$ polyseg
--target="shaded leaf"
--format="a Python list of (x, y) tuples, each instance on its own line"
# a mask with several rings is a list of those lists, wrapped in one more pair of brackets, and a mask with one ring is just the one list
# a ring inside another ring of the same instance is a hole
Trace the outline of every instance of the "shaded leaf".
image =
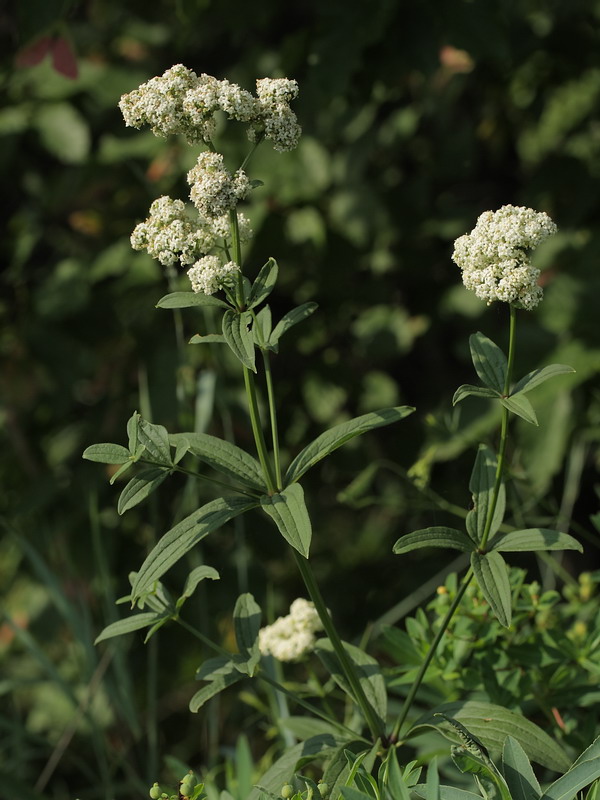
[(213, 679), (204, 687), (194, 694), (189, 703), (189, 708), (192, 713), (199, 711), (202, 706), (210, 699), (218, 694), (225, 689), (241, 680), (244, 677), (242, 673), (237, 671), (233, 671), (228, 673), (219, 675)]
[[(482, 800), (481, 795), (465, 790), (456, 788), (451, 786), (439, 785), (439, 800)], [(419, 796), (429, 800), (427, 784), (418, 784), (412, 788)]]
[(238, 597), (234, 611), (234, 627), (237, 645), (241, 655), (245, 662), (243, 671), (252, 676), (260, 658), (260, 653), (258, 647), (258, 638), (262, 615), (261, 610), (251, 593), (244, 593)]
[(502, 756), (502, 771), (507, 784), (510, 790), (513, 800), (539, 800), (541, 793), (541, 789), (525, 752), (517, 740), (513, 736), (508, 736), (505, 741)]
[(501, 404), (513, 413), (533, 425), (538, 425), (536, 414), (530, 402), (523, 394), (513, 396), (500, 398)]
[[(94, 645), (107, 639), (133, 632), (150, 626), (165, 616), (165, 614), (152, 611), (137, 614), (114, 622), (105, 627), (95, 640)], [(170, 618), (170, 614), (167, 614), (166, 619)]]
[(192, 596), (200, 582), (205, 579), (218, 580), (220, 577), (216, 569), (206, 565), (201, 565), (192, 570), (187, 577), (182, 594), (178, 599), (176, 603), (177, 610), (180, 609), (185, 601)]
[(600, 777), (600, 736), (580, 755), (567, 772), (549, 787), (542, 796), (542, 800), (572, 800), (580, 790)]
[(132, 589), (132, 596), (134, 600), (146, 591), (172, 566), (209, 533), (220, 527), (233, 518), (255, 507), (256, 503), (240, 496), (213, 500), (191, 514), (166, 533), (155, 546), (145, 560), (136, 576)]
[(260, 503), (263, 510), (275, 523), (278, 529), (288, 543), (298, 551), (303, 557), (308, 558), (309, 549), (312, 536), (312, 527), (304, 499), (304, 493), (300, 484), (295, 483), (285, 488), (281, 493), (277, 493), (271, 496), (265, 495), (261, 496)]
[(141, 502), (153, 492), (166, 478), (170, 474), (168, 469), (160, 467), (151, 467), (142, 470), (129, 481), (120, 494), (118, 501), (117, 509), (119, 514), (124, 513)]
[(513, 388), (510, 396), (513, 397), (517, 394), (521, 393), (525, 393), (530, 391), (547, 380), (557, 375), (574, 373), (575, 371), (572, 367), (565, 365), (557, 364), (553, 364), (542, 368), (534, 370), (529, 373), (517, 382)]
[(512, 599), (507, 566), (500, 554), (494, 551), (483, 554), (474, 551), (471, 555), (471, 563), (477, 583), (495, 615), (503, 626), (510, 627), (512, 615)]
[(272, 325), (271, 311), (268, 305), (266, 305), (259, 311), (254, 320), (252, 331), (255, 344), (262, 349), (269, 349), (268, 346), (269, 338), (271, 333)]
[(223, 335), (226, 342), (238, 360), (246, 367), (256, 373), (255, 360), (255, 349), (252, 335), (248, 328), (253, 318), (249, 312), (240, 312), (229, 310), (224, 313), (222, 322), (223, 330)]
[(485, 385), (503, 395), (505, 385), (507, 369), (507, 362), (506, 357), (500, 348), (492, 340), (478, 332), (470, 336), (469, 343), (473, 364), (478, 375)]
[(148, 458), (161, 464), (172, 464), (168, 432), (164, 426), (151, 423), (146, 420), (140, 418), (138, 424), (137, 432), (138, 442), (145, 448), (144, 459)]
[(532, 528), (502, 534), (494, 538), (489, 544), (489, 549), (501, 552), (513, 552), (547, 550), (576, 550), (583, 553), (582, 545), (570, 535), (555, 530), (539, 528)]
[[(496, 456), (490, 448), (483, 444), (479, 446), (470, 479), (469, 488), (472, 493), (474, 507), (469, 513), (467, 520), (467, 530), (477, 544), (482, 541), (487, 519), (493, 499), (493, 492), (496, 480), (497, 463)], [(489, 536), (493, 536), (502, 523), (505, 511), (505, 486), (501, 484), (498, 494), (490, 529)]]
[(276, 325), (269, 338), (269, 343), (277, 353), (279, 341), (284, 334), (292, 327), (305, 319), (313, 313), (319, 306), (313, 302), (307, 302), (297, 307), (286, 313)]
[(442, 526), (435, 526), (428, 528), (419, 530), (403, 536), (393, 545), (393, 553), (398, 554), (409, 552), (415, 549), (430, 547), (438, 547), (459, 550), (465, 552), (471, 552), (474, 548), (474, 542), (462, 531)]
[(207, 344), (214, 343), (225, 344), (227, 339), (221, 334), (208, 334), (204, 335), (196, 334), (189, 339), (189, 344)]
[(249, 309), (255, 308), (258, 305), (270, 294), (276, 283), (278, 274), (278, 265), (274, 258), (270, 258), (267, 262), (260, 270), (257, 277), (253, 283), (249, 298), (248, 305)]
[(162, 297), (155, 306), (162, 308), (171, 308), (205, 307), (209, 306), (218, 307), (229, 309), (230, 307), (227, 303), (217, 298), (198, 292), (174, 292)]
[(469, 396), (473, 396), (491, 399), (497, 399), (501, 396), (499, 392), (491, 388), (465, 384), (457, 389), (453, 397), (452, 404), (453, 406), (464, 399)]
[(406, 406), (381, 409), (361, 416), (340, 424), (330, 429), (319, 436), (308, 445), (294, 458), (287, 471), (285, 478), (286, 485), (294, 482), (321, 460), (351, 439), (379, 427), (388, 425), (401, 420), (412, 413), (416, 409)]

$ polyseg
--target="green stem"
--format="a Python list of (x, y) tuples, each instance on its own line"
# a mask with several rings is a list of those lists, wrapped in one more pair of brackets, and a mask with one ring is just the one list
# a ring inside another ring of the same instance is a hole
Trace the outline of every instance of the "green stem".
[(275, 474), (277, 489), (281, 491), (282, 485), (282, 481), (280, 457), (278, 432), (276, 411), (270, 357), (268, 351), (261, 349), (264, 364), (267, 389), (269, 411), (271, 426), (271, 431), (273, 450)]
[(254, 376), (249, 369), (243, 366), (244, 379), (251, 420), (251, 424), (259, 458), (269, 493), (272, 494), (276, 493), (276, 488), (271, 466), (268, 456), (266, 445), (260, 421)]
[(331, 643), (355, 700), (361, 709), (374, 738), (385, 738), (385, 731), (381, 722), (367, 699), (357, 674), (351, 661), (348, 656), (327, 609), (309, 562), (294, 549), (292, 550), (302, 577), (320, 618), (326, 633)]
[[(500, 441), (492, 500), (488, 510), (485, 527), (480, 544), (480, 550), (484, 549), (489, 536), (498, 498), (503, 479), (506, 449), (508, 437), (508, 426), (509, 410), (502, 406), (502, 415)], [(512, 383), (512, 377), (515, 351), (516, 309), (510, 304), (509, 351), (507, 368), (503, 393), (505, 397), (509, 396)]]
[(243, 276), (241, 271), (242, 263), (241, 244), (239, 236), (239, 229), (237, 213), (235, 208), (229, 211), (230, 226), (232, 238), (232, 248), (234, 256), (234, 261), (240, 268), (237, 273), (236, 292), (236, 302), (239, 310), (242, 310), (245, 306), (243, 286)]
[(438, 646), (447, 629), (452, 618), (457, 609), (468, 586), (473, 576), (473, 572), (470, 568), (465, 576), (453, 602), (446, 614), (414, 681), (406, 698), (400, 714), (394, 727), (391, 737), (392, 741), (397, 741), (403, 724), (404, 723), (427, 670), (431, 663), (436, 652)]

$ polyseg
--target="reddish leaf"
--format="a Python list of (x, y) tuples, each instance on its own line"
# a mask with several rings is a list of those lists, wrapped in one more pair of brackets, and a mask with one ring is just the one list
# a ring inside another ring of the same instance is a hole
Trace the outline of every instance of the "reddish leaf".
[(20, 68), (34, 66), (40, 63), (52, 49), (52, 38), (49, 36), (42, 36), (31, 43), (27, 45), (18, 52), (15, 59), (16, 66)]
[(52, 47), (52, 61), (54, 69), (59, 73), (70, 79), (76, 79), (78, 76), (78, 67), (76, 58), (73, 50), (67, 39), (62, 36), (54, 40)]

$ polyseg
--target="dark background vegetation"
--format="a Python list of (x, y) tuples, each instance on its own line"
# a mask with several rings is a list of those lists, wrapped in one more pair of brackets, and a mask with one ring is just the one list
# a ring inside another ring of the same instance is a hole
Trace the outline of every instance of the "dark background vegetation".
[[(301, 87), (295, 109), (305, 132), (297, 152), (279, 155), (264, 147), (252, 161), (251, 177), (265, 181), (247, 208), (257, 235), (246, 254), (251, 277), (270, 255), (280, 263), (280, 283), (271, 303), (275, 317), (307, 299), (319, 302), (318, 314), (289, 334), (274, 365), (285, 450), (291, 455), (326, 427), (358, 413), (397, 403), (417, 406), (414, 416), (339, 452), (308, 476), (305, 485), (314, 521), (314, 564), (328, 602), (348, 640), (432, 577), (445, 563), (439, 553), (394, 558), (390, 546), (403, 532), (452, 519), (422, 487), (466, 508), (474, 444), (494, 440), (498, 417), (483, 401), (469, 400), (455, 413), (450, 402), (457, 385), (474, 380), (468, 354), (468, 335), (478, 329), (505, 346), (507, 308), (486, 307), (463, 289), (451, 257), (453, 239), (472, 228), (479, 213), (509, 203), (548, 211), (561, 231), (538, 255), (546, 297), (535, 313), (519, 315), (518, 373), (553, 361), (574, 365), (577, 375), (561, 377), (532, 393), (541, 428), (515, 424), (513, 503), (517, 520), (568, 528), (586, 539), (586, 558), (563, 562), (574, 573), (599, 562), (588, 519), (596, 509), (599, 343), (600, 4), (591, 0), (429, 0), (307, 0), (285, 8), (272, 0), (249, 4), (234, 0), (127, 0), (18, 0), (2, 10), (0, 144), (5, 228), (2, 236), (0, 505), (3, 525), (0, 572), (3, 594), (0, 781), (17, 797), (76, 797), (133, 796), (158, 774), (165, 753), (197, 765), (216, 764), (241, 731), (249, 734), (256, 757), (266, 750), (249, 686), (241, 715), (236, 695), (195, 718), (186, 711), (196, 667), (206, 655), (178, 630), (166, 630), (146, 649), (137, 635), (115, 649), (93, 648), (94, 636), (119, 613), (112, 602), (128, 590), (127, 575), (177, 516), (212, 495), (172, 479), (151, 502), (117, 518), (115, 487), (102, 466), (81, 461), (83, 448), (98, 441), (125, 442), (125, 424), (134, 409), (173, 431), (199, 427), (252, 448), (236, 367), (220, 350), (177, 346), (173, 315), (153, 306), (169, 289), (160, 265), (129, 247), (129, 234), (159, 194), (185, 197), (185, 173), (196, 156), (184, 143), (125, 128), (117, 106), (120, 95), (177, 63), (253, 88), (256, 77), (294, 77)], [(282, 543), (258, 516), (209, 538), (200, 556), (223, 574), (189, 608), (190, 617), (227, 644), (235, 595), (249, 589), (272, 615), (303, 591)], [(79, 75), (72, 80), (53, 68), (49, 56), (39, 65), (16, 67), (15, 56), (42, 35), (68, 39), (76, 54)], [(213, 330), (210, 318), (184, 311), (184, 336)], [(246, 144), (235, 134), (223, 146), (235, 164)], [(339, 505), (335, 499), (359, 474), (364, 482)], [(179, 589), (184, 567), (167, 578)]]

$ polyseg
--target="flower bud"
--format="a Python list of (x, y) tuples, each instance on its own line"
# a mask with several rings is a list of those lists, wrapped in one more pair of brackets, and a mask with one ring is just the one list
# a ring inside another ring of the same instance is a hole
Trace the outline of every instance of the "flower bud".
[(292, 797), (294, 793), (294, 787), (290, 784), (285, 784), (281, 790), (281, 795), (284, 800), (288, 800)]
[(327, 783), (323, 782), (320, 781), (317, 786), (319, 790), (321, 797), (326, 798), (329, 793), (329, 787)]
[(159, 784), (155, 782), (149, 791), (149, 795), (152, 800), (159, 800), (161, 796), (161, 790)]

